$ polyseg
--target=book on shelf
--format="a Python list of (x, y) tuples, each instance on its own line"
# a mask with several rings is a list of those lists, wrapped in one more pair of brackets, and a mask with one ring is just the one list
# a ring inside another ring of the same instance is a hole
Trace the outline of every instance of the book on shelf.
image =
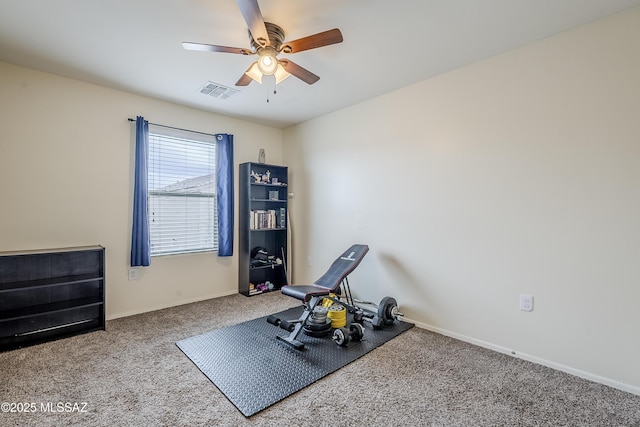
[[(270, 229), (285, 228), (286, 222), (286, 216), (284, 212), (284, 209), (280, 209), (280, 214), (275, 210), (254, 210), (250, 211), (250, 229), (253, 230)], [(278, 222), (278, 216), (280, 216), (280, 220)], [(285, 218), (284, 222), (283, 224), (283, 218)]]

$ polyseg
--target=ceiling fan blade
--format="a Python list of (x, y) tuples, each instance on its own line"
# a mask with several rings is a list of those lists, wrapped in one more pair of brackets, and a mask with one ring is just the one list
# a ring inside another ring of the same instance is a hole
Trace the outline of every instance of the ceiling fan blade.
[(248, 86), (251, 82), (252, 80), (253, 79), (246, 74), (243, 74), (240, 78), (236, 83), (235, 85), (238, 86)]
[(253, 38), (258, 44), (264, 47), (270, 45), (270, 41), (266, 27), (260, 10), (258, 5), (257, 0), (236, 0), (237, 4)]
[(262, 72), (259, 71), (258, 67), (257, 62), (253, 62), (249, 67), (236, 83), (236, 86), (246, 86), (250, 84), (253, 79), (259, 83), (262, 83)]
[(283, 59), (278, 62), (284, 67), (285, 71), (297, 77), (302, 80), (308, 84), (313, 84), (318, 81), (320, 77), (292, 62), (293, 61)]
[(313, 35), (298, 39), (293, 41), (287, 42), (282, 45), (281, 50), (284, 53), (295, 53), (303, 51), (343, 42), (343, 37), (341, 31), (336, 28), (331, 30), (330, 30)]
[(201, 51), (218, 52), (239, 54), (248, 55), (254, 54), (254, 52), (248, 49), (239, 48), (222, 46), (205, 44), (189, 42), (183, 42), (182, 44), (184, 49), (190, 50)]

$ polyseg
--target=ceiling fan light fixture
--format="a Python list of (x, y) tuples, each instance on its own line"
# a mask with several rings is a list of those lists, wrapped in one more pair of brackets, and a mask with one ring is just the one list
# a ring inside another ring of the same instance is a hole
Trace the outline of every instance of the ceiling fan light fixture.
[(248, 76), (255, 81), (261, 84), (262, 84), (262, 78), (263, 74), (260, 70), (258, 64), (258, 62), (254, 62), (251, 66), (245, 73)]
[(276, 73), (279, 64), (277, 60), (275, 51), (272, 47), (267, 47), (259, 50), (259, 58), (257, 62), (259, 70), (265, 75), (272, 75)]
[(275, 74), (276, 85), (278, 84), (290, 76), (291, 74), (287, 72), (283, 66), (279, 63), (278, 64)]

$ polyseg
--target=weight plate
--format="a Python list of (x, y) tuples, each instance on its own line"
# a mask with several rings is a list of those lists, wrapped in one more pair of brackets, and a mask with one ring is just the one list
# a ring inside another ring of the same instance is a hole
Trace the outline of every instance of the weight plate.
[(345, 328), (339, 328), (334, 331), (333, 335), (333, 339), (336, 343), (337, 345), (342, 346), (346, 346), (348, 343), (350, 338), (349, 333)]
[(355, 341), (361, 341), (364, 335), (364, 328), (361, 324), (355, 323), (354, 323), (350, 325), (350, 332), (351, 338)]
[(303, 327), (303, 330), (306, 335), (313, 337), (323, 337), (330, 333), (331, 331), (331, 323), (328, 323), (325, 327), (321, 327), (318, 325), (307, 325)]
[(313, 314), (316, 315), (320, 316), (325, 315), (325, 317), (328, 311), (328, 308), (321, 306), (316, 306), (313, 311)]
[(319, 307), (314, 308), (314, 309), (310, 317), (308, 318), (307, 323), (312, 323), (323, 324), (325, 323), (327, 318), (328, 310), (327, 308), (318, 306)]
[(307, 322), (304, 327), (306, 329), (313, 331), (324, 331), (330, 329), (331, 329), (332, 322), (331, 320), (327, 318), (324, 323), (313, 323)]
[(378, 317), (383, 321), (385, 325), (391, 325), (395, 320), (394, 312), (394, 308), (397, 307), (397, 303), (395, 299), (391, 297), (384, 297), (381, 301), (378, 308)]

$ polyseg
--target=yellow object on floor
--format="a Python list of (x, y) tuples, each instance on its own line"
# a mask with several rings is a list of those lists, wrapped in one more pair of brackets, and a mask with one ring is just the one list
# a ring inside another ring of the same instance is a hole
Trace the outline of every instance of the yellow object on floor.
[(327, 315), (331, 320), (331, 327), (335, 329), (336, 328), (340, 328), (346, 326), (346, 317), (347, 309), (342, 305), (338, 304), (334, 304), (329, 307), (329, 310)]
[[(331, 306), (335, 303), (330, 299), (328, 298), (324, 298), (322, 302), (322, 306), (326, 308), (332, 307)], [(336, 298), (336, 294), (330, 293), (329, 296), (331, 298)]]

